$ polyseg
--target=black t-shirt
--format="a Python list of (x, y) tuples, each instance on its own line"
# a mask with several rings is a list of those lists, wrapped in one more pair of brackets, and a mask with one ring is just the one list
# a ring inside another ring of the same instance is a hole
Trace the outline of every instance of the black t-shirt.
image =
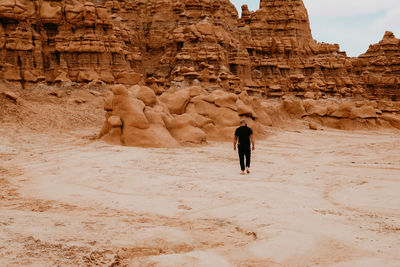
[(250, 135), (252, 135), (253, 134), (252, 129), (246, 126), (242, 126), (238, 128), (237, 128), (234, 135), (238, 137), (238, 143), (240, 147), (250, 146)]

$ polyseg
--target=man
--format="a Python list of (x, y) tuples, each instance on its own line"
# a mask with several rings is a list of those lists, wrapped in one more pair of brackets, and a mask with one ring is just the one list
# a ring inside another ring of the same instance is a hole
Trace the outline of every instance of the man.
[[(251, 156), (250, 143), (251, 141), (253, 151), (255, 149), (255, 145), (251, 128), (247, 127), (247, 123), (245, 119), (240, 120), (240, 127), (236, 129), (234, 139), (234, 150), (236, 150), (236, 145), (237, 145), (240, 162), (241, 170), (241, 174), (244, 175), (245, 173), (245, 169), (248, 174), (250, 173), (250, 160)], [(246, 157), (246, 166), (244, 163), (244, 157)]]

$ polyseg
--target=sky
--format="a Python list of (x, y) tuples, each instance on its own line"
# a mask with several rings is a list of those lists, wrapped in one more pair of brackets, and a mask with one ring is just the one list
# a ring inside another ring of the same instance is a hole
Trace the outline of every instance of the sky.
[[(313, 36), (318, 42), (338, 43), (342, 51), (346, 51), (348, 56), (358, 56), (366, 52), (370, 44), (378, 43), (382, 38), (386, 30), (392, 31), (400, 39), (400, 0), (303, 0), (308, 12), (310, 19), (310, 24)], [(237, 8), (240, 15), (241, 5), (247, 4), (250, 10), (256, 11), (259, 7), (259, 0), (230, 0)]]

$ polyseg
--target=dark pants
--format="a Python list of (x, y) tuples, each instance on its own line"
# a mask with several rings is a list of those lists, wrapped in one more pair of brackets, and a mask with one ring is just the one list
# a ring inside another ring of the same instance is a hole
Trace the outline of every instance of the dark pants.
[[(238, 145), (238, 151), (240, 162), (241, 170), (243, 171), (245, 170), (245, 166), (250, 168), (250, 164), (251, 152), (250, 145), (244, 146), (242, 146)], [(246, 166), (244, 163), (244, 157), (246, 157)]]

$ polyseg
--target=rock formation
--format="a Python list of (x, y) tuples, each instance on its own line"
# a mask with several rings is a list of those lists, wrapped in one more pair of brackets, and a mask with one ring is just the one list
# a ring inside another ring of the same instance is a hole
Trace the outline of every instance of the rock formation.
[(135, 85), (128, 89), (123, 85), (116, 85), (111, 87), (111, 91), (105, 102), (106, 120), (99, 136), (110, 143), (134, 146), (155, 147), (173, 147), (183, 144), (199, 144), (204, 143), (208, 140), (223, 140), (232, 139), (232, 134), (239, 123), (240, 117), (246, 117), (250, 125), (258, 135), (262, 135), (263, 131), (260, 125), (272, 126), (272, 122), (269, 115), (272, 111), (269, 107), (264, 105), (258, 97), (249, 96), (244, 92), (238, 95), (220, 90), (215, 90), (210, 94), (200, 87), (195, 86), (188, 88), (174, 88), (157, 97), (153, 90), (146, 86)]
[(343, 99), (333, 98), (316, 100), (312, 99), (301, 99), (294, 96), (285, 96), (282, 101), (267, 100), (254, 96), (250, 96), (245, 92), (237, 94), (220, 90), (215, 90), (210, 93), (206, 92), (202, 87), (196, 86), (183, 88), (175, 87), (159, 96), (155, 94), (154, 90), (146, 86), (135, 85), (127, 89), (124, 85), (116, 85), (111, 87), (111, 91), (105, 103), (106, 118), (99, 137), (114, 144), (149, 147), (174, 147), (184, 144), (201, 144), (211, 140), (225, 141), (232, 140), (234, 130), (239, 124), (240, 118), (246, 118), (249, 125), (259, 137), (264, 135), (263, 126), (279, 126), (284, 124), (285, 119), (301, 119), (309, 122), (309, 128), (315, 130), (323, 126), (346, 130), (361, 129), (392, 128), (400, 128), (400, 116), (393, 111), (400, 110), (400, 102), (379, 101)]
[(312, 37), (307, 12), (301, 0), (284, 1), (261, 0), (260, 9), (255, 12), (249, 12), (244, 8), (245, 15), (240, 20), (241, 43), (245, 46), (250, 58), (251, 75), (241, 78), (247, 81), (244, 85), (249, 90), (259, 92), (263, 95), (280, 97), (288, 93), (302, 97), (309, 91), (318, 98), (324, 95), (339, 95), (348, 96), (360, 93), (351, 71), (351, 63), (344, 53), (339, 51), (339, 46), (321, 43), (317, 43)]
[(396, 101), (400, 101), (400, 39), (397, 39), (392, 32), (386, 32), (382, 40), (377, 44), (371, 45), (366, 53), (357, 58), (353, 62), (355, 74), (361, 76), (361, 80), (360, 82), (362, 86), (367, 92), (370, 97), (387, 98)]
[(399, 40), (388, 32), (380, 43), (371, 46), (367, 53), (355, 59), (349, 58), (335, 45), (316, 42), (312, 37), (307, 13), (302, 0), (261, 0), (259, 10), (251, 13), (246, 6), (242, 6), (242, 17), (238, 18), (236, 8), (227, 0), (181, 0), (173, 1), (159, 0), (107, 1), (103, 2), (93, 1), (65, 0), (56, 1), (0, 0), (0, 77), (26, 87), (39, 82), (46, 82), (51, 84), (77, 82), (84, 83), (95, 80), (100, 80), (108, 84), (123, 84), (130, 86), (142, 81), (160, 94), (170, 87), (200, 84), (212, 90), (217, 88), (238, 93), (245, 90), (250, 94), (271, 97), (279, 97), (288, 94), (318, 98), (326, 96), (346, 97), (360, 95), (372, 98), (399, 98), (400, 84), (396, 74), (398, 70)]
[(400, 91), (400, 40), (388, 31), (381, 42), (371, 46), (366, 53), (357, 58), (350, 58), (335, 44), (318, 43), (312, 36), (307, 11), (302, 0), (260, 0), (260, 9), (252, 13), (244, 4), (241, 19), (229, 0), (134, 0), (130, 1), (34, 0), (0, 0), (0, 78), (26, 89), (41, 83), (64, 86), (75, 84), (99, 83), (112, 87), (105, 105), (106, 119), (100, 136), (113, 143), (140, 146), (176, 146), (183, 143), (201, 143), (207, 140), (230, 138), (241, 117), (247, 117), (257, 134), (262, 134), (262, 125), (276, 125), (285, 117), (308, 120), (310, 129), (318, 129), (318, 124), (345, 129), (354, 125), (399, 127)]
[(25, 86), (44, 81), (50, 83), (86, 82), (94, 80), (101, 80), (108, 83), (134, 83), (140, 80), (140, 74), (133, 72), (130, 67), (136, 56), (128, 47), (129, 39), (127, 32), (119, 27), (113, 22), (108, 9), (102, 6), (96, 6), (93, 2), (65, 1), (38, 1), (18, 0), (14, 1), (0, 0), (0, 57), (1, 77), (10, 81), (20, 82)]
[[(378, 101), (361, 100), (357, 101), (346, 99), (342, 100), (331, 98), (333, 99), (326, 99), (316, 100), (310, 99), (302, 100), (294, 98), (289, 98), (284, 100), (282, 105), (284, 110), (289, 114), (295, 117), (305, 119), (310, 121), (310, 128), (315, 128), (315, 126), (311, 127), (311, 124), (317, 125), (316, 123), (333, 128), (346, 130), (353, 129), (373, 129), (382, 127), (385, 128), (399, 128), (398, 123), (400, 119), (400, 116), (389, 113), (381, 110), (382, 102)], [(400, 108), (399, 104), (396, 108)]]

